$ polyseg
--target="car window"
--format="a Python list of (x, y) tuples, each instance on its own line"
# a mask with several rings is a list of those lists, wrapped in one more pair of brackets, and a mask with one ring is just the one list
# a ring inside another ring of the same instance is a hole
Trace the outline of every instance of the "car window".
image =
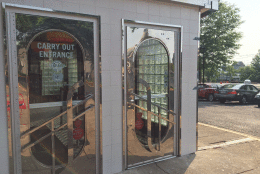
[(216, 84), (211, 84), (211, 87), (214, 88), (219, 88), (220, 86)]
[(198, 84), (198, 88), (209, 88), (211, 86), (204, 84)]
[(246, 90), (246, 86), (245, 85), (240, 88), (242, 90)]
[(237, 84), (233, 86), (232, 89), (241, 89), (241, 86), (245, 86), (242, 84)]
[(258, 89), (254, 86), (252, 86), (253, 90), (253, 92), (258, 92)]
[(223, 85), (217, 85), (216, 88), (221, 89)]
[(235, 84), (226, 84), (228, 85), (224, 85), (222, 88), (222, 89), (226, 89), (231, 88), (235, 86)]
[(247, 91), (252, 91), (253, 90), (252, 86), (248, 86), (247, 84)]

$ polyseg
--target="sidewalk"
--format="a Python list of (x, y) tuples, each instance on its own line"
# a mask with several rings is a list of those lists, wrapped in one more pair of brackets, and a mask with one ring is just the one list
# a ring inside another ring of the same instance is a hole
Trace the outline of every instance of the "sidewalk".
[(253, 137), (248, 135), (239, 133), (237, 132), (219, 128), (205, 124), (199, 123), (198, 151), (194, 154), (192, 154), (156, 163), (121, 172), (121, 174), (162, 174), (166, 173), (173, 174), (260, 174), (260, 138)]

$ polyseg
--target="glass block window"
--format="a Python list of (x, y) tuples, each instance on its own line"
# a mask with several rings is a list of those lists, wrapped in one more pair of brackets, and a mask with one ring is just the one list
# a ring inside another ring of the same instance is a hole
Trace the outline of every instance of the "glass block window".
[[(63, 87), (64, 83), (68, 84), (68, 86), (72, 86), (74, 84), (78, 81), (78, 73), (77, 62), (76, 53), (75, 51), (73, 55), (74, 57), (70, 59), (58, 60), (54, 60), (50, 56), (49, 60), (44, 60), (40, 61), (40, 68), (42, 72), (42, 95), (59, 95), (60, 93), (60, 88)], [(67, 68), (68, 74), (68, 82), (64, 82), (64, 78), (67, 78), (67, 77), (64, 77), (64, 71), (66, 71), (62, 68)], [(59, 68), (54, 68), (57, 67)]]
[[(157, 40), (153, 39), (148, 39), (143, 42), (139, 47), (137, 53), (136, 61), (137, 75), (137, 79), (142, 79), (147, 82), (150, 86), (151, 90), (151, 102), (161, 106), (162, 107), (168, 109), (168, 61), (169, 63), (167, 52), (165, 48), (162, 43)], [(145, 98), (147, 95), (147, 91), (145, 86), (144, 86), (137, 80), (137, 84), (136, 88), (137, 90), (137, 94)], [(137, 103), (140, 106), (146, 109), (148, 104), (144, 101), (138, 100)], [(158, 107), (151, 105), (151, 111), (158, 114)], [(163, 117), (168, 118), (168, 113), (164, 110), (159, 111)], [(152, 122), (158, 123), (158, 117), (152, 115)], [(142, 118), (147, 119), (146, 113), (140, 110), (138, 111), (143, 113)], [(167, 124), (166, 120), (161, 120), (161, 124), (166, 126)]]
[(77, 59), (75, 58), (73, 59), (68, 59), (68, 82), (69, 86), (71, 86), (78, 82), (78, 72), (77, 63)]
[[(62, 74), (62, 72), (60, 71), (54, 71), (51, 67), (52, 63), (53, 65), (53, 61), (52, 58), (49, 62), (49, 60), (44, 60), (40, 62), (40, 67), (42, 71), (42, 95), (59, 95), (60, 93), (60, 87), (64, 86), (63, 85), (63, 79), (62, 75), (60, 78), (60, 74)], [(56, 80), (54, 81), (53, 79), (55, 78)], [(53, 76), (58, 75), (55, 77)]]

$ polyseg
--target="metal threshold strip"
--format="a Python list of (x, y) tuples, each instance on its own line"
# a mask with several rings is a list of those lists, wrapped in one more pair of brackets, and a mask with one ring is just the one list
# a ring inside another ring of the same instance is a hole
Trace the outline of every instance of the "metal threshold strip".
[(171, 155), (167, 155), (167, 156), (155, 158), (155, 159), (145, 161), (129, 165), (128, 166), (126, 170), (128, 170), (143, 166), (159, 162), (164, 161), (166, 160), (175, 158), (176, 156)]

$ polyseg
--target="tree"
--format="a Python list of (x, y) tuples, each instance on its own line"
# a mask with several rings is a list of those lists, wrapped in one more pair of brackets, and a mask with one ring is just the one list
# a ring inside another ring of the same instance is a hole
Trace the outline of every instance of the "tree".
[(247, 79), (251, 80), (253, 82), (260, 82), (260, 50), (259, 48), (258, 52), (252, 60), (251, 64), (250, 65), (239, 69), (240, 77), (241, 81), (243, 81)]
[[(16, 14), (16, 31), (17, 49), (19, 54), (18, 58), (25, 54), (26, 49), (32, 38), (37, 34), (46, 30), (53, 29), (57, 29), (68, 32), (74, 36), (80, 43), (84, 49), (84, 51), (86, 59), (92, 62), (91, 67), (94, 72), (94, 52), (93, 27), (93, 23), (89, 22), (73, 20), (61, 19), (62, 18), (47, 17), (32, 15)], [(20, 69), (24, 67), (20, 63), (18, 66), (19, 71), (19, 75), (22, 75)], [(5, 66), (7, 70), (7, 55), (5, 63), (6, 62)], [(6, 38), (6, 32), (4, 32), (4, 38)], [(23, 52), (19, 52), (19, 50), (24, 50)], [(6, 40), (3, 41), (6, 43)]]
[(243, 67), (238, 70), (240, 74), (240, 81), (245, 81), (246, 79), (250, 79), (251, 80), (253, 76), (254, 72), (254, 70), (250, 65), (248, 66)]
[[(93, 24), (90, 22), (63, 19), (39, 16), (16, 14), (16, 25), (17, 33), (18, 49), (21, 48), (25, 47), (26, 48), (29, 42), (34, 36), (40, 32), (50, 29), (57, 29), (69, 32), (70, 33), (77, 38), (82, 45), (87, 48), (91, 47), (92, 49), (90, 50), (93, 50)], [(90, 54), (93, 55), (93, 53)]]
[(236, 71), (232, 65), (228, 65), (226, 68), (228, 78), (229, 77), (230, 77), (230, 81), (232, 81), (233, 77), (234, 75), (235, 77), (236, 73), (235, 75)]
[(250, 80), (256, 82), (260, 82), (260, 50), (259, 48), (258, 52), (253, 59), (251, 63), (252, 69), (253, 67), (253, 72), (251, 76), (252, 76)]
[(200, 44), (200, 48), (199, 63), (201, 68), (203, 64), (203, 56), (205, 60), (205, 75), (209, 81), (218, 70), (222, 66), (231, 63), (230, 61), (236, 52), (236, 51), (241, 45), (237, 43), (242, 36), (242, 33), (236, 30), (242, 23), (241, 18), (239, 14), (240, 10), (233, 5), (231, 5), (225, 2), (220, 2), (219, 6), (219, 10), (201, 19), (201, 27)]

